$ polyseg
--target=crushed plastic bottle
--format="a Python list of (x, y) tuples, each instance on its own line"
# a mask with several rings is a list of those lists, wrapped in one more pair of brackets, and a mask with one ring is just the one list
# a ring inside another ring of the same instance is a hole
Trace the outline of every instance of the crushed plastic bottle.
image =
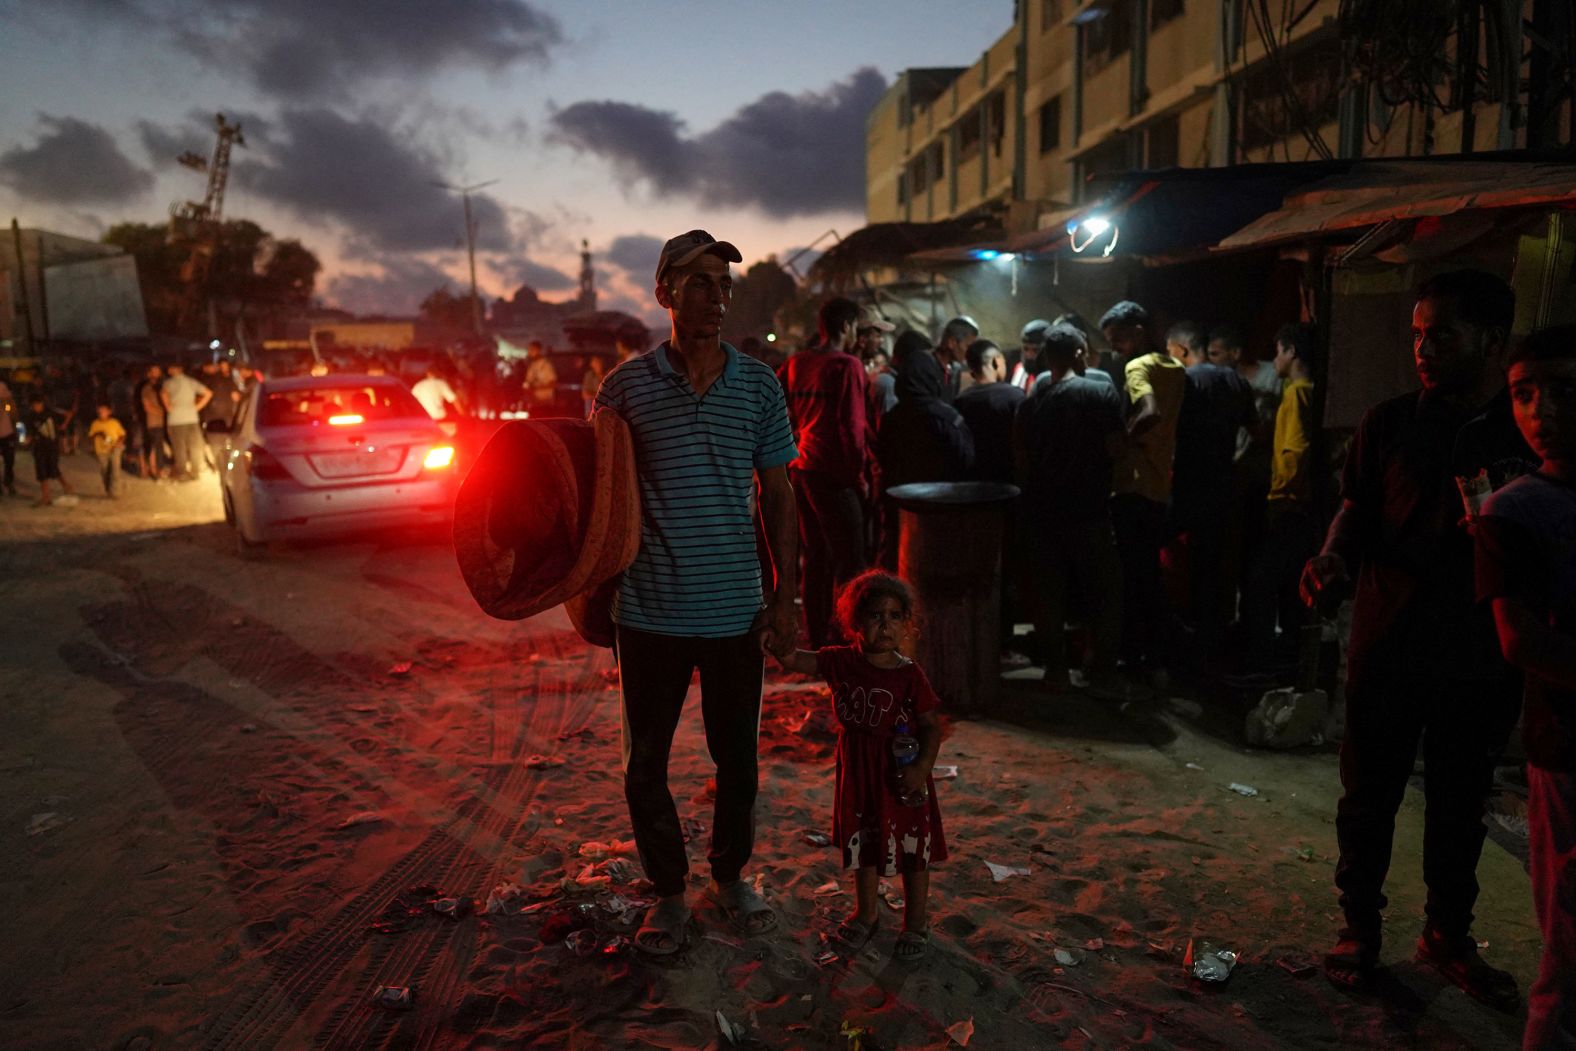
[(564, 943), (575, 955), (584, 957), (593, 955), (596, 951), (600, 941), (598, 933), (591, 929), (581, 929), (570, 933), (564, 938)]

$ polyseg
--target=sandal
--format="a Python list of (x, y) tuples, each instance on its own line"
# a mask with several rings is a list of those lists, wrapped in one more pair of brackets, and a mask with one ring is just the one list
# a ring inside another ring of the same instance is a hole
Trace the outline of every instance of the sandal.
[(661, 900), (647, 911), (640, 927), (634, 935), (633, 944), (642, 951), (652, 956), (667, 956), (675, 954), (685, 947), (687, 940), (687, 930), (691, 916), (690, 911), (681, 898)]
[(1379, 948), (1377, 941), (1366, 940), (1349, 930), (1343, 930), (1335, 947), (1325, 955), (1323, 962), (1324, 973), (1329, 981), (1338, 987), (1349, 990), (1362, 988), (1371, 977), (1378, 964)]
[(865, 947), (878, 931), (880, 924), (879, 913), (871, 923), (866, 924), (851, 916), (840, 922), (831, 936), (843, 949), (856, 954)]
[(895, 943), (894, 957), (898, 960), (906, 962), (915, 962), (927, 954), (930, 937), (930, 930), (928, 926), (920, 930), (904, 929), (899, 935)]
[(763, 934), (775, 928), (777, 924), (777, 916), (769, 904), (743, 878), (724, 885), (719, 885), (713, 880), (707, 888), (706, 897), (722, 911), (736, 932), (749, 936)]
[(1425, 930), (1417, 945), (1416, 962), (1432, 967), (1448, 980), (1476, 999), (1502, 1012), (1513, 1013), (1520, 1007), (1520, 994), (1514, 977), (1506, 971), (1495, 968), (1481, 958), (1475, 939), (1468, 935), (1450, 938), (1430, 928)]

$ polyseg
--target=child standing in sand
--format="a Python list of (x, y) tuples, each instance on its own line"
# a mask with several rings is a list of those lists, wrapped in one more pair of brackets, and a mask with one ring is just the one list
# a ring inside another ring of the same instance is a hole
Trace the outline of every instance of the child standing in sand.
[(790, 671), (823, 676), (831, 687), (838, 721), (833, 838), (842, 851), (844, 868), (856, 868), (857, 910), (839, 924), (834, 937), (851, 951), (863, 949), (879, 928), (878, 881), (881, 876), (902, 875), (905, 903), (904, 926), (896, 942), (895, 958), (911, 962), (925, 955), (929, 940), (928, 902), (929, 864), (946, 859), (947, 850), (930, 774), (939, 750), (941, 733), (936, 714), (940, 703), (921, 668), (898, 650), (913, 623), (916, 603), (910, 586), (900, 578), (872, 570), (847, 583), (837, 599), (837, 620), (853, 646), (828, 646), (815, 651), (797, 650), (780, 660)]

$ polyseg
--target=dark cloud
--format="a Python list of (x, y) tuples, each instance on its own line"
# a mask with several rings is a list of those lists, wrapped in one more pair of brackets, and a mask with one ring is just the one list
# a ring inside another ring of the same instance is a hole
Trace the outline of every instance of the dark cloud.
[(455, 284), (446, 272), (429, 262), (420, 258), (396, 257), (383, 262), (381, 274), (341, 274), (330, 279), (322, 292), (326, 303), (362, 314), (416, 315), (422, 300), (438, 287)]
[(127, 202), (148, 193), (154, 182), (151, 172), (134, 164), (121, 150), (113, 136), (105, 128), (70, 117), (58, 117), (42, 113), (38, 115), (39, 132), (32, 146), (16, 146), (0, 154), (0, 181), (25, 199), (56, 204), (113, 204)]
[(144, 120), (137, 123), (139, 137), (150, 162), (157, 168), (175, 167), (181, 154), (192, 152), (206, 157), (211, 155), (213, 144), (211, 137), (206, 138), (199, 129), (186, 125), (167, 127)]
[(276, 97), (293, 100), (346, 98), (367, 81), (392, 78), (417, 79), (449, 69), (498, 71), (523, 60), (544, 62), (564, 38), (556, 18), (526, 0), (377, 0), (376, 4), (312, 0), (125, 0), (112, 4), (97, 0), (69, 0), (59, 6), (84, 18), (119, 21), (139, 33), (160, 33), (178, 48), (226, 72), (238, 69), (259, 88)]
[[(463, 204), (460, 195), (434, 184), (449, 181), (439, 158), (396, 128), (374, 119), (353, 120), (326, 108), (283, 110), (273, 130), (273, 148), (238, 154), (233, 170), (237, 181), (251, 192), (287, 208), (310, 221), (334, 220), (345, 227), (352, 250), (361, 254), (455, 248), (464, 244)], [(513, 251), (542, 231), (541, 220), (532, 213), (508, 209), (484, 192), (470, 198), (479, 251)]]
[(621, 236), (614, 239), (605, 254), (605, 258), (633, 277), (644, 278), (655, 272), (656, 262), (664, 240), (650, 235), (639, 234)]
[(552, 115), (550, 140), (607, 159), (622, 178), (646, 182), (659, 197), (685, 197), (711, 205), (756, 206), (768, 214), (783, 217), (864, 209), (865, 119), (887, 85), (882, 73), (866, 66), (823, 92), (770, 93), (744, 106), (714, 128), (695, 136), (686, 135), (684, 123), (671, 113), (613, 100), (578, 102)]

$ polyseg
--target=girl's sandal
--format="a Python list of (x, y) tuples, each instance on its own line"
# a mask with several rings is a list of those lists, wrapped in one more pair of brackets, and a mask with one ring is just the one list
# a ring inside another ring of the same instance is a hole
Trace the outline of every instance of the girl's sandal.
[(906, 962), (914, 962), (925, 956), (929, 946), (930, 931), (928, 927), (917, 931), (905, 929), (898, 935), (895, 946), (894, 955), (895, 959)]
[(851, 916), (841, 921), (835, 929), (832, 936), (839, 947), (849, 952), (856, 953), (864, 948), (876, 934), (880, 924), (879, 915), (868, 925)]

